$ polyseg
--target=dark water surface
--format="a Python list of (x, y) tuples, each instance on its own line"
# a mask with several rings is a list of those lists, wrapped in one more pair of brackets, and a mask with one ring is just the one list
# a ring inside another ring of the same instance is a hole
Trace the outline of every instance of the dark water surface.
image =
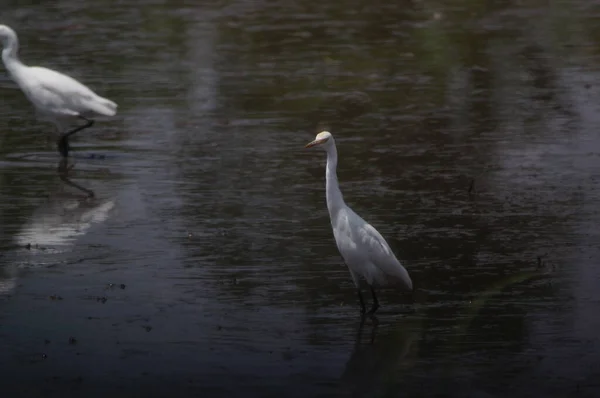
[[(73, 140), (75, 167), (61, 180), (55, 143), (48, 138), (54, 126), (34, 120), (31, 106), (1, 68), (0, 92), (0, 397), (165, 397), (188, 396), (269, 397), (592, 397), (600, 395), (600, 229), (600, 115), (600, 5), (587, 1), (297, 1), (146, 2), (101, 0), (94, 2), (67, 1), (33, 6), (24, 1), (4, 1), (1, 20), (19, 33), (22, 61), (63, 70), (119, 104), (118, 117), (100, 122)], [(358, 305), (351, 279), (335, 247), (325, 204), (323, 152), (302, 148), (321, 128), (329, 128), (336, 138), (340, 157), (338, 174), (346, 201), (385, 236), (413, 278), (415, 305), (397, 289), (382, 289), (378, 327), (369, 321), (359, 329)], [(95, 192), (94, 199), (68, 181)]]

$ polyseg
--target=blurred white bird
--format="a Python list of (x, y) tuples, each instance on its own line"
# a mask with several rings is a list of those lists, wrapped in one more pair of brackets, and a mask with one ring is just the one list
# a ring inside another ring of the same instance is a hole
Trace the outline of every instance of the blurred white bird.
[(361, 313), (365, 314), (365, 306), (360, 288), (362, 276), (370, 288), (373, 298), (373, 305), (368, 314), (373, 314), (380, 307), (374, 288), (391, 282), (398, 282), (406, 289), (412, 292), (412, 281), (406, 269), (401, 265), (380, 233), (345, 204), (338, 182), (336, 172), (338, 156), (334, 138), (330, 132), (324, 131), (317, 135), (315, 140), (306, 145), (306, 148), (319, 146), (327, 152), (326, 181), (326, 199), (334, 236), (338, 249), (350, 271), (352, 278), (357, 289), (361, 307)]
[[(57, 143), (58, 149), (62, 156), (67, 157), (69, 149), (68, 138), (75, 133), (93, 125), (94, 121), (88, 118), (94, 115), (114, 116), (116, 114), (117, 104), (105, 98), (99, 96), (87, 87), (67, 75), (42, 67), (28, 67), (21, 62), (18, 57), (18, 39), (16, 33), (9, 27), (5, 25), (0, 25), (0, 39), (3, 45), (2, 60), (11, 77), (33, 104), (40, 118), (54, 123), (60, 135)], [(77, 119), (82, 119), (86, 124), (65, 132), (65, 127), (68, 122)]]

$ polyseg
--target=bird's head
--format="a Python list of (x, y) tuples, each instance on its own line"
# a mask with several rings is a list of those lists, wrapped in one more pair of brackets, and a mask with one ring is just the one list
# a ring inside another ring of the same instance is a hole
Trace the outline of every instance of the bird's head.
[(5, 48), (9, 43), (10, 43), (16, 40), (16, 34), (14, 30), (9, 27), (5, 25), (0, 25), (0, 40)]
[(309, 148), (315, 146), (319, 146), (324, 149), (327, 150), (332, 144), (333, 146), (333, 137), (331, 133), (327, 131), (323, 131), (318, 134), (312, 142), (309, 143), (304, 147)]

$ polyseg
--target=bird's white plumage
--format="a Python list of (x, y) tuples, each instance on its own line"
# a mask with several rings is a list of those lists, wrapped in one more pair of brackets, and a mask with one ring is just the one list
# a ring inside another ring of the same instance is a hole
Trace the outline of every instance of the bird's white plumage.
[(70, 77), (55, 71), (41, 67), (28, 67), (19, 73), (18, 81), (25, 82), (21, 87), (28, 98), (40, 112), (49, 116), (64, 117), (94, 114), (109, 116), (115, 115), (117, 105), (113, 102), (99, 96), (87, 87)]
[(81, 116), (90, 116), (94, 115), (115, 116), (117, 108), (117, 104), (110, 100), (99, 96), (86, 86), (74, 79), (64, 74), (42, 67), (30, 67), (23, 64), (18, 57), (18, 39), (16, 33), (9, 27), (5, 25), (0, 25), (0, 39), (3, 44), (2, 59), (11, 77), (18, 85), (35, 107), (37, 112), (42, 118), (53, 121), (59, 129), (66, 120)]
[(326, 190), (327, 204), (334, 236), (338, 249), (350, 271), (356, 286), (360, 287), (360, 277), (364, 278), (368, 285), (382, 285), (392, 282), (400, 282), (406, 290), (412, 290), (412, 281), (406, 269), (402, 266), (381, 234), (372, 226), (359, 216), (349, 207), (345, 203), (338, 184), (336, 172), (337, 164), (337, 151), (333, 137), (328, 131), (318, 134), (315, 140), (306, 146), (320, 145), (327, 153)]
[[(407, 272), (397, 259), (385, 240), (377, 230), (346, 206), (346, 208), (337, 212), (332, 221), (332, 226), (335, 240), (338, 248), (347, 265), (354, 274), (361, 276), (365, 279), (368, 285), (384, 285), (394, 280), (403, 283), (408, 290), (412, 290), (412, 283)], [(358, 287), (358, 280), (354, 282)]]
[(80, 114), (84, 114), (90, 112), (106, 116), (115, 116), (117, 107), (115, 103), (107, 99), (100, 97), (87, 87), (70, 77), (46, 68), (38, 67), (30, 67), (29, 71), (36, 82), (39, 88), (44, 94), (42, 98), (45, 102), (39, 105), (51, 109), (56, 113), (61, 114), (65, 113), (71, 115), (75, 113)]

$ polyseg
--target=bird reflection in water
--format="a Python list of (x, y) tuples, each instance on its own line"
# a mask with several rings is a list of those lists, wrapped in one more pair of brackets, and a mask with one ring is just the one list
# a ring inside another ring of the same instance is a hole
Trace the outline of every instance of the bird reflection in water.
[(68, 176), (69, 172), (74, 166), (74, 164), (69, 165), (67, 158), (62, 158), (59, 163), (57, 169), (59, 177), (64, 183), (81, 191), (85, 193), (88, 198), (95, 198), (95, 193), (91, 190), (85, 188), (69, 179)]
[(369, 315), (361, 317), (361, 321), (359, 323), (359, 327), (357, 328), (357, 332), (355, 344), (355, 350), (361, 343), (362, 339), (362, 335), (365, 323), (368, 317), (372, 323), (370, 338), (370, 344), (374, 344), (376, 332), (379, 325), (379, 321), (376, 315), (372, 314), (373, 315)]
[[(378, 392), (391, 388), (399, 382), (403, 372), (403, 368), (410, 366), (409, 354), (418, 335), (418, 330), (414, 329), (415, 325), (404, 317), (400, 323), (385, 329), (385, 335), (378, 336), (379, 321), (374, 315), (368, 318), (371, 322), (366, 322), (366, 318), (362, 318), (357, 328), (356, 339), (351, 356), (347, 362), (341, 377), (341, 381), (344, 389), (350, 390), (353, 397), (373, 396), (379, 396)], [(371, 329), (367, 336), (363, 336), (366, 329)]]
[(16, 266), (12, 264), (0, 264), (0, 301), (4, 295), (10, 295), (16, 286), (17, 276), (17, 270)]
[(47, 246), (65, 245), (71, 243), (79, 236), (84, 235), (93, 224), (104, 222), (115, 205), (114, 199), (99, 199), (93, 191), (73, 181), (69, 178), (73, 165), (69, 166), (66, 159), (61, 159), (57, 168), (59, 178), (63, 185), (55, 192), (49, 194), (48, 198), (33, 214), (30, 222), (24, 226), (16, 238), (17, 244), (33, 248)]

